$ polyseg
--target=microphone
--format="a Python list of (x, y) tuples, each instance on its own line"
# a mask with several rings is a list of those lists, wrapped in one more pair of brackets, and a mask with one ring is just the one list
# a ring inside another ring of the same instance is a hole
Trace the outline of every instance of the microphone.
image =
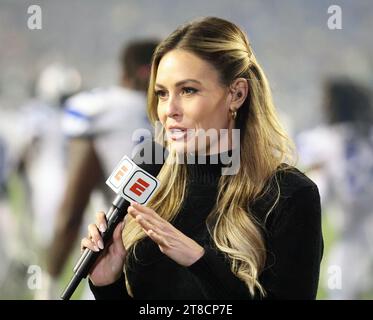
[(123, 219), (126, 213), (126, 210), (132, 201), (145, 205), (158, 188), (160, 184), (159, 180), (135, 164), (128, 156), (124, 156), (106, 181), (106, 183), (117, 195), (113, 201), (109, 210), (106, 215), (107, 224), (107, 228), (105, 232), (100, 232), (105, 248), (98, 252), (92, 251), (87, 248), (84, 250), (73, 269), (73, 276), (63, 292), (61, 296), (61, 300), (69, 300), (82, 279), (87, 277), (90, 270), (100, 255), (105, 249), (107, 244), (112, 237), (115, 228)]

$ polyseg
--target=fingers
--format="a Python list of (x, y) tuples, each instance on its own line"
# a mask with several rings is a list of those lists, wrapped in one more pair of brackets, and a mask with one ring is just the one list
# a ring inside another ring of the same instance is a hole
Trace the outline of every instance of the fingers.
[(150, 228), (147, 232), (148, 236), (162, 248), (160, 249), (164, 249), (170, 247), (169, 244), (165, 238), (151, 229)]
[[(141, 209), (142, 210), (135, 209), (134, 207), (130, 206), (127, 210), (130, 215), (135, 219), (137, 220), (137, 217), (141, 216), (144, 220), (145, 219), (153, 225), (163, 230), (167, 224), (167, 221), (166, 221), (160, 217), (152, 210), (155, 213), (153, 214), (149, 214), (149, 211), (146, 212)], [(159, 218), (155, 218), (154, 215), (157, 215), (158, 217)]]
[(113, 241), (111, 245), (109, 247), (109, 252), (111, 252), (117, 254), (118, 254), (124, 258), (126, 255), (126, 250), (123, 243), (122, 237), (122, 233), (124, 226), (124, 222), (120, 222), (116, 227), (113, 233)]
[(100, 211), (96, 213), (96, 224), (101, 232), (105, 232), (107, 228), (106, 216), (104, 212), (102, 211)]
[(91, 240), (87, 238), (83, 238), (81, 241), (81, 251), (84, 251), (85, 248), (87, 248), (93, 251), (98, 252), (99, 250), (99, 249), (92, 240)]
[(89, 238), (96, 248), (100, 249), (104, 249), (104, 244), (100, 232), (105, 232), (107, 228), (106, 216), (104, 212), (100, 211), (96, 213), (96, 224), (92, 224), (88, 225), (88, 240)]
[(88, 233), (89, 237), (99, 249), (103, 249), (104, 247), (103, 241), (99, 231), (96, 224), (91, 224), (89, 225), (88, 226)]
[[(104, 245), (103, 240), (101, 234), (106, 231), (107, 227), (106, 214), (102, 211), (96, 212), (96, 224), (92, 224), (88, 225), (88, 236), (81, 240), (81, 250), (82, 252), (86, 247), (93, 251), (97, 252), (104, 249)], [(114, 231), (113, 236), (113, 240), (121, 239), (121, 233), (125, 224), (123, 222), (118, 224), (118, 225)]]
[(141, 226), (144, 230), (145, 231), (151, 230), (164, 237), (168, 236), (168, 233), (164, 231), (155, 224), (154, 224), (152, 220), (149, 221), (147, 217), (145, 217), (142, 215), (138, 215), (136, 218), (136, 220)]
[(170, 245), (166, 239), (170, 236), (169, 235), (158, 228), (145, 219), (144, 219), (142, 215), (137, 215), (136, 220), (140, 225), (143, 229), (146, 234), (163, 249), (170, 247)]
[(146, 232), (147, 231), (150, 229), (156, 230), (158, 229), (155, 225), (150, 222), (149, 222), (140, 214), (136, 216), (136, 220)]
[(140, 212), (142, 212), (149, 216), (153, 217), (155, 220), (162, 221), (162, 219), (154, 210), (150, 208), (139, 204), (135, 202), (132, 202), (130, 207), (128, 208), (132, 208), (131, 207)]
[(122, 239), (122, 233), (124, 226), (124, 221), (120, 223), (116, 226), (116, 227), (113, 233), (113, 238), (114, 242), (116, 240)]
[(170, 245), (167, 239), (173, 236), (170, 233), (169, 235), (170, 229), (166, 227), (170, 224), (158, 215), (153, 209), (140, 205), (132, 201), (130, 208), (129, 206), (127, 212), (140, 224), (146, 234), (155, 242), (160, 246), (161, 251), (162, 251), (170, 247)]

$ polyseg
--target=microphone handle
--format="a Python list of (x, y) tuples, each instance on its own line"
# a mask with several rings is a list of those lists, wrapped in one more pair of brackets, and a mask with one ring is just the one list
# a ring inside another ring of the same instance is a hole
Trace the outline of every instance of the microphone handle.
[(105, 232), (100, 232), (104, 244), (104, 248), (98, 252), (92, 251), (90, 249), (86, 248), (78, 260), (73, 270), (74, 274), (61, 296), (61, 300), (69, 300), (72, 295), (77, 287), (80, 283), (83, 278), (86, 278), (90, 270), (96, 261), (100, 254), (104, 251), (106, 243), (111, 239), (115, 228), (121, 221), (124, 217), (124, 211), (127, 206), (125, 205), (127, 201), (119, 195), (114, 199), (111, 207), (106, 216), (107, 220), (107, 228)]

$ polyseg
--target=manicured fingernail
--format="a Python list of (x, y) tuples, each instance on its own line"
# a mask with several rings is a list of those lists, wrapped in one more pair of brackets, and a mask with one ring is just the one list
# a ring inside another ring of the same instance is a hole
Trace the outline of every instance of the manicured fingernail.
[(104, 224), (100, 224), (99, 229), (101, 232), (105, 232), (106, 230), (106, 226)]
[(98, 247), (101, 249), (105, 248), (104, 247), (102, 240), (99, 240), (98, 243)]
[(94, 250), (95, 252), (99, 252), (99, 248), (96, 246), (94, 246)]
[(135, 206), (139, 204), (137, 202), (133, 202), (132, 201), (131, 206), (135, 205)]
[(136, 220), (141, 220), (142, 218), (142, 216), (141, 215), (137, 215), (136, 218)]

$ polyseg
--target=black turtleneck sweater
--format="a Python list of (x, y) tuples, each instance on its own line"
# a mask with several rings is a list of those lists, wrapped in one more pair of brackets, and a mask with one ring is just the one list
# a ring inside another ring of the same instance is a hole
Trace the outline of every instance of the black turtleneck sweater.
[[(205, 254), (197, 261), (189, 267), (179, 265), (160, 251), (158, 246), (148, 237), (139, 242), (136, 250), (137, 260), (131, 256), (126, 267), (126, 275), (135, 299), (253, 299), (244, 283), (231, 272), (229, 261), (215, 248), (206, 226), (206, 219), (216, 201), (218, 183), (221, 172), (222, 164), (210, 164), (205, 164), (188, 164), (188, 181), (186, 198), (178, 215), (173, 223), (176, 228), (205, 247)], [(250, 205), (251, 210), (262, 224), (262, 230), (267, 252), (267, 261), (259, 279), (266, 292), (269, 299), (315, 299), (317, 290), (320, 264), (323, 251), (320, 202), (317, 186), (308, 178), (294, 167), (277, 173), (280, 189), (280, 200), (265, 222), (264, 218), (275, 199), (275, 188), (271, 188), (271, 192)], [(96, 299), (133, 299), (127, 293), (124, 273), (121, 278), (111, 285), (99, 287), (95, 286), (90, 282), (91, 289)], [(156, 176), (161, 165), (142, 165), (143, 169)], [(254, 299), (260, 298), (257, 294)]]

